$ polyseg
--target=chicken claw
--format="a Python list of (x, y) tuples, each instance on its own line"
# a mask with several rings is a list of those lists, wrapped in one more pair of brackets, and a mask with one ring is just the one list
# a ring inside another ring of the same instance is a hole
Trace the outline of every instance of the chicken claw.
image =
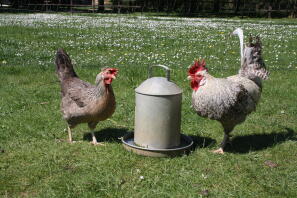
[(97, 142), (96, 136), (95, 135), (93, 131), (91, 133), (92, 137), (92, 141), (90, 143), (94, 145), (103, 146), (105, 146), (105, 144), (101, 142)]
[(70, 142), (69, 140), (69, 143), (73, 144), (76, 143), (81, 143), (83, 141), (72, 141)]
[(98, 141), (95, 142), (91, 141), (90, 143), (94, 145), (95, 146), (105, 146), (105, 144), (101, 142), (96, 142)]
[(224, 154), (223, 148), (220, 148), (216, 150), (211, 151), (214, 153), (219, 154)]

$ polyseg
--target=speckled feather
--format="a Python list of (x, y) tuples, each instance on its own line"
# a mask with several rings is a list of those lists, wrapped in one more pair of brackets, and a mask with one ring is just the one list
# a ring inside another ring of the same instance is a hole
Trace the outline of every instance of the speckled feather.
[(215, 78), (207, 74), (205, 85), (201, 86), (196, 92), (194, 91), (192, 95), (192, 103), (193, 107), (200, 116), (220, 121), (226, 130), (231, 130), (238, 124), (244, 121), (246, 117), (246, 115), (255, 110), (256, 105), (253, 100), (251, 95), (248, 92), (243, 85), (224, 78)]
[(261, 57), (261, 44), (258, 38), (256, 44), (251, 44), (244, 49), (243, 64), (238, 74), (227, 78), (215, 78), (206, 72), (204, 76), (205, 78), (204, 84), (196, 91), (193, 91), (192, 98), (192, 103), (193, 107), (198, 114), (203, 117), (207, 117), (211, 119), (219, 121), (222, 125), (226, 134), (230, 133), (236, 125), (245, 121), (247, 115), (256, 110), (256, 106), (260, 98), (262, 89), (262, 79), (267, 79), (269, 74)]
[(114, 113), (116, 105), (114, 94), (111, 85), (105, 85), (101, 73), (98, 74), (96, 80), (96, 86), (82, 80), (78, 78), (74, 70), (69, 57), (63, 50), (58, 50), (56, 58), (57, 74), (61, 82), (61, 94), (62, 98), (61, 105), (61, 110), (64, 118), (72, 129), (74, 127), (78, 124), (83, 123), (88, 123), (90, 128), (94, 128), (98, 122), (106, 119)]

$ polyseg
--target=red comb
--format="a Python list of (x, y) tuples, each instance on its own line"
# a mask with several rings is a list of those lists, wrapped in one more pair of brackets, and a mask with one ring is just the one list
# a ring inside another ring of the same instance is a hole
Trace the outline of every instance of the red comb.
[(107, 71), (107, 70), (111, 73), (118, 73), (118, 69), (116, 68), (106, 68), (102, 71)]
[(189, 68), (188, 73), (190, 75), (194, 75), (196, 72), (204, 70), (207, 70), (205, 61), (203, 58), (200, 62), (199, 58), (198, 60), (194, 60), (194, 61), (193, 65)]

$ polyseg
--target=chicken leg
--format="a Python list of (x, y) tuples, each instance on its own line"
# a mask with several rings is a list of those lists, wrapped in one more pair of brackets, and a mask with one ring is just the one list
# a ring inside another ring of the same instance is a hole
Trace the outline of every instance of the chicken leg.
[(104, 143), (100, 142), (97, 142), (96, 135), (95, 137), (94, 130), (92, 130), (91, 133), (92, 137), (92, 141), (90, 143), (94, 145), (97, 145), (104, 146)]
[(68, 138), (69, 143), (73, 143), (72, 138), (72, 132), (70, 127), (68, 125), (68, 136), (69, 140)]
[[(100, 142), (98, 143), (94, 133), (94, 129), (93, 128), (91, 132), (92, 138), (91, 144), (92, 143), (94, 145), (101, 145), (103, 146), (104, 144)], [(75, 143), (75, 141), (73, 141), (72, 136), (72, 132), (70, 127), (68, 125), (68, 136), (69, 140), (68, 138), (69, 143)]]
[(223, 142), (222, 140), (221, 145), (219, 149), (213, 151), (213, 153), (224, 154), (224, 147), (225, 147), (227, 143), (231, 143), (229, 136), (230, 137), (229, 135), (225, 133), (224, 135)]
[(72, 136), (72, 128), (71, 126), (70, 128), (68, 124), (68, 139), (69, 143), (74, 143), (79, 142), (81, 141), (73, 141)]
[(97, 126), (98, 122), (89, 122), (88, 125), (91, 131), (92, 139), (92, 141), (90, 143), (94, 145), (99, 145), (104, 146), (104, 144), (100, 142), (97, 142), (97, 141), (94, 131), (96, 127), (96, 124)]

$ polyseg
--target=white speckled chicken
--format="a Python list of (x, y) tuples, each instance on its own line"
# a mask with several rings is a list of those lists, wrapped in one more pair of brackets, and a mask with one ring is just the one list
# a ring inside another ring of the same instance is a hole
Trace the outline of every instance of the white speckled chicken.
[(118, 70), (114, 68), (105, 68), (98, 74), (96, 78), (95, 85), (89, 83), (81, 80), (77, 75), (74, 70), (69, 57), (63, 49), (59, 49), (56, 54), (56, 73), (60, 81), (61, 87), (61, 95), (62, 99), (61, 104), (61, 110), (64, 118), (68, 124), (68, 128), (69, 142), (72, 142), (72, 134), (71, 130), (77, 125), (81, 123), (87, 123), (91, 131), (92, 137), (92, 142), (95, 146), (98, 143), (94, 134), (94, 130), (99, 121), (105, 120), (111, 116), (114, 113), (116, 106), (115, 98), (111, 84), (116, 77)]
[(229, 142), (229, 135), (237, 124), (239, 124), (245, 121), (247, 115), (254, 111), (261, 95), (262, 86), (261, 81), (263, 79), (267, 79), (269, 74), (265, 67), (265, 65), (261, 56), (261, 43), (259, 38), (257, 36), (255, 44), (253, 43), (251, 38), (249, 43), (245, 48), (241, 47), (242, 60), (241, 67), (238, 75), (232, 76), (225, 78), (215, 78), (209, 74), (204, 60), (200, 61), (195, 61), (193, 65), (189, 68), (188, 75), (188, 79), (191, 80), (191, 86), (193, 90), (192, 97), (192, 104), (194, 109), (200, 116), (209, 118), (220, 122), (224, 129), (224, 137), (219, 149), (213, 152), (223, 154), (226, 143)]

